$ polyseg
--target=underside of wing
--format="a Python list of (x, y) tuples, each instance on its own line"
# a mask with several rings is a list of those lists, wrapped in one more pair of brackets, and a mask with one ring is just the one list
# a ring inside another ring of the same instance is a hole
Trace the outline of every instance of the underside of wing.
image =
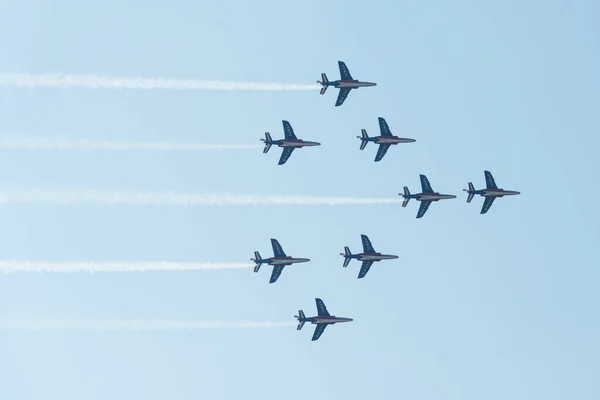
[(320, 298), (316, 298), (315, 300), (316, 300), (317, 311), (319, 316), (330, 316), (330, 315), (324, 303)]
[(344, 62), (340, 61), (338, 61), (339, 68), (340, 72), (341, 80), (353, 80), (348, 68)]
[(297, 138), (290, 123), (288, 121), (284, 120), (281, 122), (283, 123), (285, 139), (297, 139)]
[(420, 177), (422, 189), (423, 194), (424, 193), (432, 193), (434, 192), (429, 182), (427, 177), (425, 175), (421, 174)]
[(375, 253), (375, 251), (367, 235), (362, 234), (361, 237), (362, 242), (363, 246), (363, 251), (366, 253)]
[(378, 120), (379, 120), (380, 132), (382, 136), (392, 136), (392, 134), (387, 123), (385, 119), (381, 117), (379, 117)]
[(277, 239), (271, 239), (272, 246), (275, 258), (276, 257), (286, 257), (286, 255)]
[(422, 201), (417, 214), (416, 218), (422, 218), (425, 214), (429, 207), (431, 203), (431, 201)]
[(485, 214), (489, 210), (493, 203), (495, 199), (494, 197), (486, 197), (483, 204), (480, 214)]
[(293, 147), (285, 147), (283, 150), (279, 160), (278, 165), (282, 165), (285, 164), (291, 155), (294, 149)]
[(486, 183), (487, 188), (490, 189), (498, 189), (498, 188), (492, 175), (490, 171), (484, 171)]
[(360, 279), (364, 277), (366, 275), (373, 264), (375, 262), (371, 261), (363, 261), (358, 277), (358, 279)]
[(335, 106), (341, 106), (344, 102), (348, 96), (351, 90), (352, 89), (346, 88), (341, 88), (343, 89), (339, 89), (339, 92)]
[(314, 341), (318, 340), (323, 333), (327, 325), (323, 324), (317, 324), (312, 339), (312, 341)]
[(385, 155), (390, 147), (390, 145), (388, 144), (380, 144), (374, 161), (377, 162), (381, 160)]
[(277, 281), (277, 280), (281, 274), (284, 268), (284, 266), (280, 265), (276, 265), (278, 266), (274, 266), (269, 283), (273, 283)]

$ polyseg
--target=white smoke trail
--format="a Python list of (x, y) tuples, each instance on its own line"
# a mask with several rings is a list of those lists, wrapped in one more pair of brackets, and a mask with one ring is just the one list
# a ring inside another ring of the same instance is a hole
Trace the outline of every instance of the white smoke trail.
[(204, 270), (239, 269), (249, 268), (253, 266), (246, 263), (208, 263), (176, 262), (49, 262), (43, 261), (39, 262), (35, 261), (0, 261), (0, 272), (8, 273), (19, 272), (130, 272), (153, 271), (181, 271)]
[(288, 91), (311, 90), (320, 89), (319, 85), (277, 83), (243, 82), (185, 79), (140, 78), (136, 77), (108, 77), (88, 75), (41, 74), (19, 73), (0, 74), (0, 87), (41, 88), (58, 88), (63, 89), (76, 88), (99, 89), (129, 89), (144, 90), (159, 89), (182, 90), (215, 90), (236, 91), (240, 90), (253, 91)]
[(181, 143), (163, 142), (138, 142), (116, 141), (103, 141), (83, 140), (57, 139), (15, 138), (0, 138), (0, 149), (9, 150), (93, 150), (126, 151), (144, 150), (153, 151), (198, 151), (221, 150), (241, 150), (262, 148), (262, 145), (236, 145), (214, 144)]
[(158, 206), (196, 206), (215, 205), (219, 206), (236, 205), (303, 205), (308, 206), (327, 205), (331, 206), (338, 205), (358, 205), (397, 204), (403, 201), (398, 198), (347, 197), (333, 197), (243, 194), (192, 194), (165, 192), (109, 192), (94, 190), (42, 190), (16, 190), (0, 191), (0, 205), (17, 204), (47, 204), (70, 205), (86, 204), (107, 205)]
[(241, 322), (207, 321), (163, 320), (154, 321), (150, 320), (138, 320), (124, 321), (102, 320), (41, 320), (37, 321), (0, 321), (0, 331), (69, 331), (73, 330), (82, 331), (157, 331), (227, 329), (271, 328), (288, 327), (296, 326), (296, 322)]

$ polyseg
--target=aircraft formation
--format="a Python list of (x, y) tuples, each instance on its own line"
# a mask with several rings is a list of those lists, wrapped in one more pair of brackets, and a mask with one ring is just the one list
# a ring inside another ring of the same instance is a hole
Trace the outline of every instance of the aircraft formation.
[[(376, 251), (367, 235), (361, 234), (363, 253), (353, 254), (348, 246), (344, 247), (344, 252), (339, 254), (343, 257), (343, 267), (348, 267), (352, 259), (362, 262), (357, 278), (361, 279), (365, 277), (374, 263), (386, 260), (398, 259), (398, 255), (383, 254)], [(341, 79), (334, 81), (329, 81), (325, 73), (321, 73), (321, 80), (316, 82), (322, 86), (319, 94), (324, 95), (330, 86), (339, 89), (338, 95), (335, 106), (339, 107), (345, 102), (351, 90), (366, 87), (377, 86), (372, 82), (364, 82), (353, 79), (346, 64), (342, 61), (338, 61)], [(273, 257), (263, 259), (258, 251), (254, 251), (254, 258), (250, 259), (255, 263), (254, 273), (258, 272), (263, 263), (274, 266), (268, 283), (275, 283), (282, 274), (284, 267), (299, 263), (309, 262), (310, 258), (299, 258), (287, 256), (278, 240), (272, 238)], [(297, 138), (290, 123), (283, 119), (284, 139), (273, 140), (269, 132), (265, 133), (263, 153), (267, 153), (272, 146), (276, 145), (283, 148), (278, 165), (286, 164), (295, 148), (320, 146), (320, 142), (308, 141)], [(403, 138), (393, 135), (385, 119), (378, 117), (380, 136), (369, 137), (365, 129), (361, 129), (361, 136), (357, 136), (361, 141), (359, 150), (364, 150), (369, 142), (379, 145), (374, 162), (381, 161), (391, 146), (403, 143), (411, 143), (417, 140), (410, 138)], [(427, 177), (420, 174), (421, 192), (412, 194), (407, 186), (403, 186), (403, 192), (398, 194), (403, 198), (402, 207), (406, 207), (411, 199), (420, 202), (416, 217), (418, 219), (424, 216), (432, 202), (456, 198), (456, 195), (444, 194), (434, 191)], [(306, 317), (303, 311), (299, 310), (295, 317), (298, 322), (297, 330), (301, 330), (305, 323), (309, 322), (316, 325), (312, 341), (318, 340), (328, 325), (345, 322), (352, 322), (352, 318), (331, 316), (323, 301), (319, 298), (315, 298), (318, 316)], [(490, 171), (484, 170), (486, 188), (476, 190), (472, 182), (468, 183), (466, 202), (470, 203), (476, 194), (485, 198), (480, 213), (486, 215), (496, 198), (507, 196), (520, 195), (519, 191), (499, 189)]]

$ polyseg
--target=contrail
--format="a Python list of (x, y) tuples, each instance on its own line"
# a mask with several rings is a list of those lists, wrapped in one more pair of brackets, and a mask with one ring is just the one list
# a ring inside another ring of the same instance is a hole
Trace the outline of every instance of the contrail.
[(24, 138), (0, 138), (0, 149), (5, 150), (96, 150), (119, 151), (199, 151), (222, 150), (241, 150), (262, 148), (262, 145), (212, 144), (184, 143), (162, 142), (138, 142), (116, 141), (73, 140), (69, 139), (46, 139)]
[(124, 321), (102, 320), (41, 320), (37, 321), (0, 321), (0, 331), (69, 331), (73, 330), (82, 331), (157, 331), (227, 329), (269, 328), (290, 327), (295, 326), (297, 322), (241, 322), (207, 321), (163, 320), (136, 320)]
[(152, 271), (181, 271), (204, 270), (241, 269), (252, 267), (252, 265), (245, 263), (204, 263), (182, 262), (55, 262), (39, 261), (0, 261), (0, 272), (8, 273), (17, 272), (129, 272)]
[(55, 88), (66, 89), (75, 88), (98, 89), (124, 89), (147, 90), (157, 89), (176, 90), (214, 90), (237, 91), (241, 90), (252, 91), (288, 91), (311, 90), (320, 89), (319, 85), (279, 83), (244, 82), (186, 79), (172, 79), (129, 77), (108, 77), (92, 75), (39, 74), (21, 73), (13, 73), (11, 74), (0, 74), (0, 87), (39, 88)]
[(98, 205), (161, 206), (199, 206), (214, 205), (218, 206), (239, 205), (302, 205), (306, 206), (329, 205), (357, 205), (398, 204), (403, 202), (398, 198), (348, 197), (332, 197), (281, 195), (235, 194), (220, 193), (212, 194), (192, 194), (165, 192), (111, 192), (95, 190), (49, 190), (41, 189), (39, 190), (0, 190), (0, 205), (21, 204), (45, 204), (72, 205), (87, 204)]

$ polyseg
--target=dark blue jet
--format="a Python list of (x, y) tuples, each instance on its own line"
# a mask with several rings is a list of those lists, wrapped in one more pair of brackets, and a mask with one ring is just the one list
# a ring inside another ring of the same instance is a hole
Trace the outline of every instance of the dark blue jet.
[(341, 79), (336, 81), (329, 81), (325, 73), (321, 73), (321, 81), (316, 81), (323, 86), (319, 94), (323, 95), (329, 86), (340, 89), (335, 106), (341, 106), (349, 94), (352, 89), (357, 89), (361, 87), (376, 86), (376, 83), (368, 82), (363, 82), (353, 79), (345, 63), (341, 61), (338, 61)]
[(318, 340), (324, 331), (327, 325), (331, 325), (336, 323), (349, 322), (354, 320), (350, 318), (331, 316), (323, 302), (320, 298), (315, 298), (318, 314), (318, 316), (307, 318), (302, 310), (297, 311), (299, 315), (294, 316), (298, 321), (297, 330), (301, 330), (306, 321), (317, 325), (313, 334), (312, 341)]
[(403, 202), (402, 207), (406, 207), (410, 199), (414, 199), (421, 202), (416, 218), (422, 218), (425, 214), (430, 204), (434, 201), (438, 201), (444, 199), (452, 199), (457, 197), (455, 195), (441, 194), (437, 192), (434, 192), (426, 176), (421, 174), (420, 177), (422, 189), (422, 193), (415, 194), (411, 194), (408, 187), (404, 186), (404, 193), (398, 193), (405, 199)]
[(273, 265), (274, 268), (270, 279), (269, 283), (273, 283), (277, 281), (285, 266), (291, 265), (295, 263), (301, 263), (311, 261), (307, 258), (294, 258), (286, 255), (278, 241), (278, 240), (272, 238), (271, 241), (274, 254), (274, 257), (263, 260), (258, 251), (254, 252), (255, 257), (250, 260), (256, 263), (254, 270), (255, 273), (259, 271), (260, 267), (264, 264)]
[(396, 145), (400, 143), (406, 143), (415, 142), (415, 139), (405, 138), (401, 138), (392, 134), (385, 119), (381, 117), (378, 117), (381, 136), (369, 137), (365, 129), (361, 129), (361, 136), (357, 136), (361, 141), (360, 150), (363, 150), (370, 141), (380, 145), (374, 161), (377, 162), (381, 160), (384, 156), (391, 145)]
[(358, 280), (365, 276), (374, 262), (391, 259), (396, 259), (399, 257), (395, 255), (382, 254), (375, 251), (369, 239), (366, 235), (362, 234), (361, 238), (363, 246), (363, 253), (357, 254), (352, 254), (348, 246), (344, 247), (344, 253), (340, 253), (344, 258), (343, 267), (347, 267), (349, 263), (352, 259), (356, 259), (363, 262), (358, 276)]
[(269, 132), (265, 132), (265, 139), (260, 139), (266, 144), (262, 152), (266, 154), (273, 144), (283, 148), (283, 150), (278, 165), (282, 165), (286, 163), (295, 148), (299, 148), (307, 146), (319, 146), (321, 143), (315, 142), (305, 141), (297, 138), (289, 122), (284, 120), (282, 121), (284, 129), (285, 139), (277, 140), (273, 140)]
[(468, 182), (468, 189), (462, 189), (468, 193), (467, 202), (469, 204), (475, 195), (480, 195), (485, 198), (480, 214), (485, 214), (490, 208), (494, 202), (495, 198), (500, 197), (512, 195), (518, 195), (521, 193), (517, 191), (509, 191), (502, 189), (498, 188), (492, 175), (489, 171), (484, 171), (485, 178), (486, 182), (486, 189), (476, 190), (472, 182)]

